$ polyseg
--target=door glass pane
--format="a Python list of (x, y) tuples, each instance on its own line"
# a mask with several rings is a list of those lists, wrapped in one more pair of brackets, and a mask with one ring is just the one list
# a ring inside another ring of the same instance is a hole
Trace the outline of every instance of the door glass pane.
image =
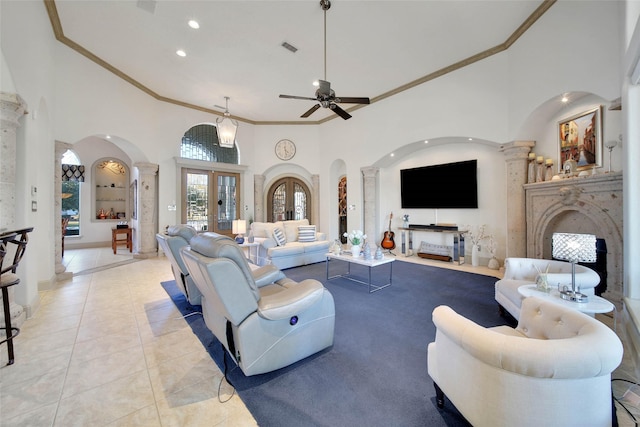
[(187, 173), (186, 180), (186, 193), (187, 197), (186, 212), (186, 223), (192, 226), (197, 230), (208, 231), (208, 205), (209, 183), (209, 178), (208, 174)]
[(286, 209), (286, 184), (282, 183), (274, 190), (273, 195), (272, 207), (273, 221), (282, 221), (286, 219), (285, 213)]
[(79, 235), (80, 233), (80, 218), (79, 214), (80, 204), (80, 188), (81, 182), (75, 181), (62, 181), (62, 199), (61, 210), (62, 218), (68, 220), (64, 232), (66, 236)]
[(307, 210), (307, 200), (306, 193), (303, 187), (298, 183), (294, 181), (294, 218), (292, 219), (298, 220), (306, 218)]
[(236, 217), (236, 176), (218, 175), (217, 180), (218, 211), (217, 214), (217, 232), (232, 231), (232, 222)]

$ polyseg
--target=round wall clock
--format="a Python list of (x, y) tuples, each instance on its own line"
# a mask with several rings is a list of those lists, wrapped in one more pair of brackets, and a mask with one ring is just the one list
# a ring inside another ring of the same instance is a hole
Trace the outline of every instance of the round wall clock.
[(290, 140), (286, 139), (282, 139), (276, 143), (275, 148), (275, 152), (277, 157), (282, 160), (289, 160), (294, 157), (296, 151), (296, 147), (294, 143)]

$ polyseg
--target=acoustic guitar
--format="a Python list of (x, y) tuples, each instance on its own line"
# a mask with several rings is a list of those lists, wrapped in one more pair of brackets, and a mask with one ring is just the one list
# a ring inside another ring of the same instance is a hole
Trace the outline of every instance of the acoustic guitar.
[(383, 239), (380, 245), (381, 247), (390, 251), (391, 250), (395, 249), (396, 245), (394, 241), (394, 234), (395, 234), (391, 229), (391, 221), (393, 217), (393, 213), (391, 211), (389, 222), (389, 227), (388, 231), (385, 231), (384, 234)]

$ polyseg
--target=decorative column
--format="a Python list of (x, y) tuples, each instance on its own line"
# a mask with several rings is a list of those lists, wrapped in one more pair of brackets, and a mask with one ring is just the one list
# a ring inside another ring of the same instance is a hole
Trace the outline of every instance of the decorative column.
[(265, 175), (254, 175), (254, 221), (259, 222), (265, 222), (264, 209), (264, 204), (263, 199), (264, 189)]
[(1, 125), (0, 142), (0, 229), (16, 227), (15, 219), (16, 203), (15, 199), (16, 191), (16, 129), (20, 126), (19, 119), (25, 114), (26, 104), (19, 95), (4, 92), (0, 92), (0, 121)]
[[(25, 113), (27, 105), (19, 95), (0, 91), (0, 214), (0, 229), (15, 229), (16, 225), (16, 148), (17, 144), (16, 131), (21, 124), (20, 120)], [(26, 315), (23, 307), (15, 302), (13, 285), (8, 290), (9, 308), (13, 326), (19, 327), (25, 321)], [(4, 313), (0, 311), (0, 324), (4, 325)], [(4, 304), (0, 295), (0, 305)]]
[(535, 145), (535, 141), (515, 141), (504, 145), (500, 148), (506, 158), (506, 176), (507, 228), (506, 257), (526, 257), (526, 248), (527, 247), (526, 236), (525, 190), (523, 186), (527, 181), (528, 154)]
[(322, 229), (320, 222), (320, 207), (320, 180), (319, 175), (315, 174), (311, 176), (312, 186), (312, 201), (311, 205), (312, 209), (310, 221), (310, 224), (316, 224), (319, 229)]
[(376, 224), (376, 214), (377, 194), (376, 190), (377, 186), (377, 180), (379, 168), (375, 167), (364, 167), (360, 169), (363, 176), (363, 197), (364, 233), (368, 235), (368, 239), (376, 244), (378, 240), (375, 236), (378, 236), (378, 232)]
[(66, 268), (62, 263), (62, 228), (61, 223), (62, 217), (61, 213), (62, 197), (62, 192), (61, 188), (62, 182), (62, 167), (61, 159), (65, 152), (73, 146), (65, 142), (55, 141), (55, 147), (54, 170), (54, 224), (59, 225), (54, 228), (55, 244), (53, 249), (55, 253), (55, 271), (57, 280), (67, 280), (74, 275), (70, 272), (66, 272)]
[(140, 162), (133, 165), (138, 169), (138, 185), (137, 230), (135, 230), (136, 242), (135, 240), (136, 252), (133, 258), (146, 258), (157, 255), (156, 237), (155, 239), (158, 228), (158, 214), (157, 210), (158, 202), (157, 179), (157, 174), (159, 166), (156, 164)]

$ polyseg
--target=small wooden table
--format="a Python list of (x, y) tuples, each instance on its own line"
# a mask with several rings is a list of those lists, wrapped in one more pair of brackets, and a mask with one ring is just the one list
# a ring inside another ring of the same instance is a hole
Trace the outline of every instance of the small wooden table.
[[(125, 244), (131, 253), (132, 251), (132, 228), (126, 227), (128, 228), (112, 228), (112, 245), (113, 253), (116, 254), (117, 249), (117, 245), (121, 244)], [(126, 235), (126, 239), (119, 239), (116, 237), (120, 234)]]

